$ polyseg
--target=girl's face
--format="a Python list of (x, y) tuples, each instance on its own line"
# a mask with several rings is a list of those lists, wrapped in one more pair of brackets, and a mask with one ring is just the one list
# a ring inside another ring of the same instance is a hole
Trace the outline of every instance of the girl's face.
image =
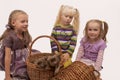
[(24, 14), (21, 14), (17, 15), (17, 16), (13, 22), (12, 21), (12, 25), (14, 26), (15, 31), (20, 32), (22, 32), (27, 31), (28, 25), (28, 16)]
[(61, 24), (65, 26), (69, 25), (71, 22), (73, 18), (74, 17), (68, 14), (62, 14), (61, 17)]
[(100, 25), (96, 22), (91, 22), (88, 24), (87, 31), (88, 36), (91, 40), (95, 40), (98, 39), (98, 38), (100, 34)]

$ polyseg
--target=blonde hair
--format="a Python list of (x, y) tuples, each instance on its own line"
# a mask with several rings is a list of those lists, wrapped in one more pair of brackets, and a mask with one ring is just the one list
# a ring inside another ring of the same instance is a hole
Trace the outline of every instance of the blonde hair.
[(21, 10), (13, 10), (9, 16), (8, 21), (8, 25), (9, 27), (14, 29), (14, 26), (12, 25), (12, 21), (16, 20), (16, 17), (19, 15), (24, 14), (28, 16), (27, 13)]
[(100, 26), (100, 34), (98, 38), (101, 39), (101, 38), (106, 42), (107, 41), (106, 36), (106, 35), (108, 31), (108, 24), (104, 21), (99, 20), (95, 19), (91, 19), (93, 20), (89, 20), (86, 24), (84, 31), (85, 35), (85, 36), (88, 40), (88, 36), (87, 29), (90, 22), (94, 22), (99, 24)]
[[(4, 32), (0, 38), (0, 41), (8, 35), (10, 34), (8, 33), (12, 30), (14, 30), (14, 26), (12, 24), (13, 21), (17, 19), (15, 18), (19, 15), (24, 14), (28, 16), (27, 13), (21, 10), (13, 10), (10, 14), (8, 19), (8, 23), (6, 27), (7, 28)], [(24, 37), (24, 39), (25, 39), (27, 43), (31, 42), (32, 39), (28, 31), (27, 31), (23, 33)]]
[(73, 29), (75, 30), (76, 34), (78, 34), (79, 26), (79, 11), (77, 9), (67, 5), (61, 5), (60, 9), (58, 13), (58, 15), (56, 19), (56, 21), (54, 25), (55, 27), (55, 25), (60, 24), (61, 16), (63, 14), (67, 12), (68, 13), (72, 16), (73, 16), (73, 22), (72, 20)]

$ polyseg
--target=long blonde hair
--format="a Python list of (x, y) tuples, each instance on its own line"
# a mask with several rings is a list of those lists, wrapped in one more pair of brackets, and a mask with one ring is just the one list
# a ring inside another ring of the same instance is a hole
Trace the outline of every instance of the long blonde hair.
[[(0, 38), (0, 41), (6, 37), (6, 36), (10, 34), (8, 33), (12, 30), (14, 30), (14, 26), (12, 24), (13, 20), (15, 20), (18, 15), (24, 14), (28, 16), (27, 13), (21, 10), (13, 10), (10, 14), (8, 19), (8, 23), (6, 27), (6, 29)], [(23, 35), (26, 42), (28, 45), (30, 43), (32, 39), (28, 31), (24, 32), (23, 31)]]
[(65, 12), (69, 12), (73, 17), (72, 25), (74, 30), (75, 30), (76, 34), (78, 34), (79, 26), (79, 11), (77, 9), (67, 5), (61, 5), (60, 9), (59, 10), (58, 15), (56, 19), (56, 21), (54, 25), (54, 26), (58, 24), (60, 24), (61, 16), (64, 12), (67, 13)]
[(100, 26), (100, 34), (98, 38), (101, 39), (101, 38), (106, 42), (107, 41), (106, 36), (106, 35), (108, 31), (108, 24), (104, 21), (96, 19), (91, 19), (93, 20), (89, 20), (86, 24), (84, 31), (85, 32), (85, 36), (88, 40), (88, 36), (87, 29), (90, 22), (95, 22), (99, 24)]

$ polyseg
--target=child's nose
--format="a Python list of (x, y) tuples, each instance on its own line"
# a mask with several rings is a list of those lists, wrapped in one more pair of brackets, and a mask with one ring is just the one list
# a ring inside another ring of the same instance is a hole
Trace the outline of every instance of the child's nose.
[(25, 22), (25, 25), (28, 26), (28, 22)]
[(89, 33), (93, 33), (93, 30), (90, 30)]

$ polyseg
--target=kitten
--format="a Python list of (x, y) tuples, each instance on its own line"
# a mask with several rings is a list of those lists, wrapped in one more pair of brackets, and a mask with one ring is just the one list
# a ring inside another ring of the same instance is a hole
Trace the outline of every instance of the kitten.
[(46, 56), (48, 57), (45, 56), (34, 61), (34, 64), (38, 65), (37, 66), (37, 68), (42, 68), (47, 70), (54, 69), (54, 75), (56, 75), (59, 71), (59, 70), (62, 66), (60, 63), (61, 59), (60, 56), (61, 56), (57, 51), (54, 55)]
[(59, 72), (60, 66), (61, 68), (60, 62), (61, 58), (60, 60), (60, 54), (55, 54), (52, 56), (48, 56), (47, 60), (50, 66), (51, 67), (55, 69), (54, 74), (55, 75)]
[(35, 60), (34, 64), (38, 65), (37, 66), (37, 68), (42, 68), (48, 70), (50, 70), (51, 69), (47, 61), (47, 57), (45, 56), (41, 58), (40, 58), (36, 60)]

